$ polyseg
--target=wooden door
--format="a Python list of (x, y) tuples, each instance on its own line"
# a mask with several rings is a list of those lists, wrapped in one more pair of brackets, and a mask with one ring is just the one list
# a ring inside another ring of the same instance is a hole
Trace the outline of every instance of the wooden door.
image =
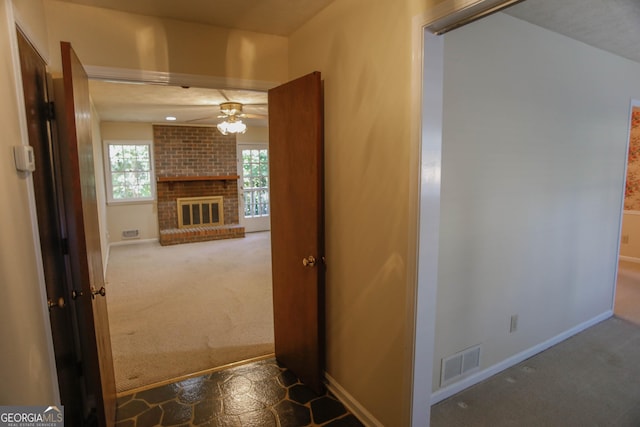
[(268, 91), (271, 190), (270, 194), (275, 350), (277, 360), (290, 369), (308, 386), (319, 392), (323, 390), (322, 375), (324, 364), (324, 271), (323, 170), (323, 97), (321, 76), (319, 72), (315, 72)]
[(33, 179), (41, 250), (47, 297), (51, 305), (49, 310), (59, 389), (62, 403), (65, 408), (65, 418), (72, 425), (81, 424), (84, 417), (83, 412), (86, 400), (82, 390), (82, 384), (78, 369), (80, 355), (74, 339), (74, 324), (75, 318), (72, 306), (70, 279), (68, 279), (64, 252), (63, 217), (62, 206), (58, 204), (60, 193), (59, 187), (60, 181), (50, 131), (46, 63), (19, 30), (17, 35), (29, 142), (33, 148), (36, 168), (32, 175)]
[(65, 209), (69, 258), (73, 289), (78, 296), (75, 301), (81, 347), (83, 355), (83, 371), (90, 400), (94, 400), (95, 416), (100, 425), (113, 425), (115, 421), (115, 382), (108, 323), (98, 219), (94, 169), (91, 114), (88, 80), (85, 70), (69, 43), (61, 42), (63, 77), (54, 81), (56, 113), (63, 199)]

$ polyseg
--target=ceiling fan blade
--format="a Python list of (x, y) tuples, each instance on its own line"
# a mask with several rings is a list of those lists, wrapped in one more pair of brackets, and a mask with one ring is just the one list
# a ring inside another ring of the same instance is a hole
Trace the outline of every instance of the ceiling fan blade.
[(188, 120), (184, 121), (187, 123), (191, 123), (206, 120), (210, 120), (215, 118), (215, 116), (206, 116), (202, 117)]
[(266, 120), (268, 117), (268, 115), (264, 114), (244, 114), (244, 117), (251, 119), (262, 119)]

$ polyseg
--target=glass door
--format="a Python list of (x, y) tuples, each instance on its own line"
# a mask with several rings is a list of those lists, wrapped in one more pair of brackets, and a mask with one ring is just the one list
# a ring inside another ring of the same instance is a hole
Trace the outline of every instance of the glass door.
[(239, 211), (240, 222), (245, 228), (246, 232), (264, 231), (270, 229), (269, 179), (268, 158), (268, 143), (254, 144), (244, 144), (238, 144), (239, 166), (239, 194), (240, 196)]

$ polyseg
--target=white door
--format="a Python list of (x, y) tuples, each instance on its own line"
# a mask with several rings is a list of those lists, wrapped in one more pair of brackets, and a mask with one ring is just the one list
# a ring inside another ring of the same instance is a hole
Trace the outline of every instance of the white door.
[(240, 197), (239, 212), (240, 224), (244, 226), (246, 232), (266, 231), (270, 229), (269, 179), (268, 157), (268, 143), (243, 143), (238, 145), (238, 166), (240, 178), (239, 183), (239, 193)]

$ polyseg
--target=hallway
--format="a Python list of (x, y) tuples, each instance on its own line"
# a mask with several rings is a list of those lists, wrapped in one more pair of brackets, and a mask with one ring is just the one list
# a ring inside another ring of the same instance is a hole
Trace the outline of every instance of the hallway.
[(302, 384), (291, 372), (282, 367), (273, 358), (223, 370), (123, 396), (118, 399), (117, 427), (173, 426), (178, 425), (243, 427), (247, 426), (276, 427), (325, 426), (330, 427), (361, 427), (362, 425), (339, 401), (329, 394), (319, 396)]

